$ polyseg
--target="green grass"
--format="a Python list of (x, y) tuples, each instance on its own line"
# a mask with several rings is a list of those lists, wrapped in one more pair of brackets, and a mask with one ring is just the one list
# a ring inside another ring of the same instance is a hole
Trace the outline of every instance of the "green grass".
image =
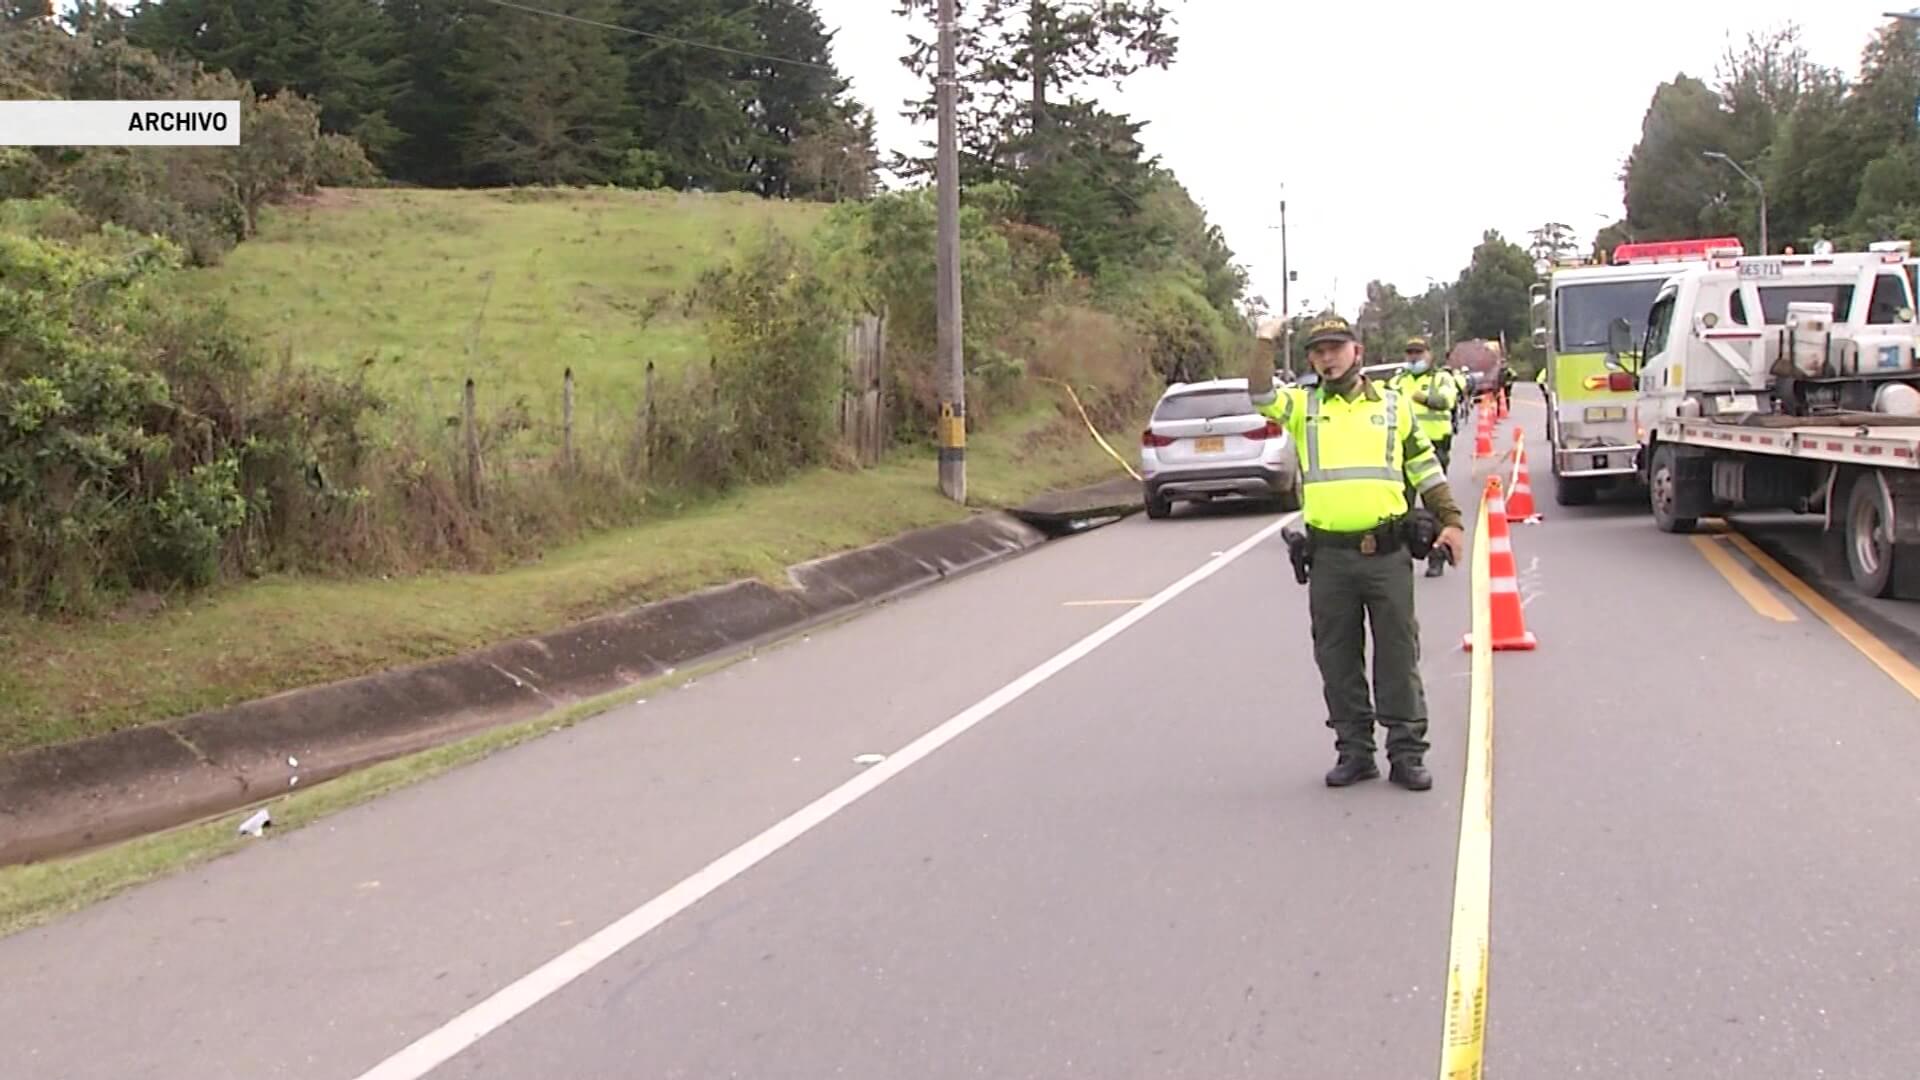
[[(748, 490), (550, 552), (536, 562), (491, 574), (435, 574), (396, 580), (269, 579), (169, 601), (154, 597), (111, 619), (67, 622), (0, 616), (0, 752), (73, 740), (264, 696), (280, 691), (455, 654), (518, 636), (543, 632), (595, 614), (754, 575), (778, 582), (788, 565), (880, 540), (905, 530), (958, 520), (966, 513), (936, 493), (932, 454), (915, 451), (863, 472), (817, 470), (781, 487)], [(1077, 422), (1062, 419), (1048, 408), (1004, 419), (997, 429), (977, 436), (970, 457), (970, 499), (977, 505), (1012, 505), (1041, 492), (1124, 475)]]
[[(706, 339), (698, 318), (685, 316), (677, 297), (739, 244), (771, 225), (794, 236), (808, 233), (826, 212), (824, 205), (760, 200), (752, 196), (616, 191), (339, 191), (267, 212), (260, 235), (237, 248), (220, 268), (183, 275), (185, 288), (226, 302), (241, 324), (277, 355), (344, 372), (364, 370), (371, 385), (395, 402), (402, 419), (440, 420), (458, 415), (463, 381), (475, 377), (482, 411), (488, 415), (522, 401), (529, 412), (557, 428), (564, 369), (575, 370), (578, 425), (584, 437), (635, 415), (649, 359), (664, 373), (707, 358)], [(647, 322), (648, 304), (674, 299)]]

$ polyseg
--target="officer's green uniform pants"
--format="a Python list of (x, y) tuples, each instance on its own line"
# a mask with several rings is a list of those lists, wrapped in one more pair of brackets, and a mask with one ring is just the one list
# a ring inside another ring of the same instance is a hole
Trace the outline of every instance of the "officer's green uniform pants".
[[(1342, 755), (1372, 755), (1376, 751), (1373, 729), (1376, 720), (1387, 729), (1387, 755), (1394, 761), (1426, 754), (1427, 707), (1419, 667), (1419, 633), (1414, 604), (1414, 581), (1411, 556), (1403, 549), (1370, 557), (1352, 549), (1318, 546), (1314, 552), (1309, 589), (1312, 635), (1329, 715), (1327, 723), (1336, 733), (1336, 750)], [(1370, 621), (1374, 647), (1372, 694), (1368, 693), (1366, 631)]]

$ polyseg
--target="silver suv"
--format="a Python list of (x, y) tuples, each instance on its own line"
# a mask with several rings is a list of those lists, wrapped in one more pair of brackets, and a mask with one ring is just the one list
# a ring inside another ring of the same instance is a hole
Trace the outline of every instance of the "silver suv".
[(1296, 449), (1281, 425), (1255, 411), (1244, 378), (1172, 385), (1162, 396), (1142, 437), (1141, 461), (1148, 517), (1156, 519), (1168, 518), (1176, 501), (1210, 501), (1227, 496), (1273, 501), (1288, 510), (1298, 509), (1300, 480)]

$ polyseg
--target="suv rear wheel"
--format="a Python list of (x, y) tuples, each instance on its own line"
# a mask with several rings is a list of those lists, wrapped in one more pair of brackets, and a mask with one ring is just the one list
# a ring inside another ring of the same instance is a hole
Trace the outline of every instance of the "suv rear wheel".
[(1172, 512), (1172, 503), (1170, 499), (1149, 489), (1144, 496), (1145, 507), (1147, 515), (1150, 519), (1157, 520), (1168, 518)]

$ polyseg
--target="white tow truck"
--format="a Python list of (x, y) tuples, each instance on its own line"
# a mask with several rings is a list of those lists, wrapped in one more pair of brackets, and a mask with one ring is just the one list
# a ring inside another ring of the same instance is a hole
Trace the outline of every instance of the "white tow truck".
[[(1668, 533), (1690, 531), (1700, 517), (1747, 509), (1786, 509), (1825, 516), (1827, 561), (1869, 596), (1920, 599), (1920, 325), (1916, 325), (1914, 291), (1905, 267), (1909, 244), (1874, 244), (1866, 253), (1752, 256), (1723, 251), (1665, 281), (1652, 305), (1638, 355), (1636, 415), (1641, 465), (1656, 525)], [(1612, 330), (1616, 352), (1631, 349), (1631, 328), (1617, 319)]]

